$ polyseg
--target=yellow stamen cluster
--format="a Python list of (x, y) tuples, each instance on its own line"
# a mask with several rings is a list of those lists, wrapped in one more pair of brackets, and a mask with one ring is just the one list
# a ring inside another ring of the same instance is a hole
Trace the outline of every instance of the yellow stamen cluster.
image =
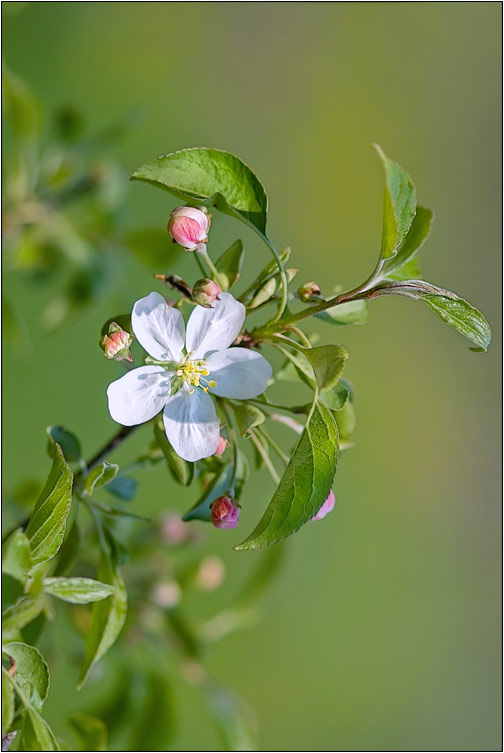
[(208, 387), (215, 387), (217, 383), (213, 380), (206, 380), (210, 373), (208, 366), (204, 360), (190, 360), (190, 353), (188, 357), (184, 362), (179, 365), (176, 375), (182, 378), (186, 384), (190, 387), (189, 391), (190, 395), (194, 393), (194, 387), (200, 387), (208, 393)]

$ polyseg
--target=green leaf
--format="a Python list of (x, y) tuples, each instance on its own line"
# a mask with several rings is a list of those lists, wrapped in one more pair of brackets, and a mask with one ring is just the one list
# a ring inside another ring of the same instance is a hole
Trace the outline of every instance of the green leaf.
[(301, 351), (295, 350), (292, 352), (281, 346), (277, 345), (277, 349), (281, 351), (288, 361), (288, 363), (283, 365), (279, 371), (275, 375), (277, 379), (287, 381), (298, 381), (296, 375), (313, 390), (315, 387), (315, 382), (312, 368), (308, 360)]
[(55, 444), (55, 454), (52, 467), (45, 485), (37, 501), (26, 530), (26, 534), (30, 542), (33, 563), (35, 564), (49, 560), (56, 554), (60, 547), (64, 537), (67, 519), (71, 508), (73, 475), (71, 470), (66, 462), (59, 444)]
[(9, 657), (15, 661), (14, 681), (27, 701), (37, 712), (41, 711), (49, 690), (49, 670), (46, 662), (40, 651), (36, 648), (21, 642), (10, 642), (3, 645), (3, 652)]
[(106, 488), (107, 492), (124, 501), (128, 502), (133, 500), (135, 495), (138, 484), (136, 479), (126, 476), (117, 476), (107, 484)]
[(228, 290), (239, 280), (244, 257), (243, 245), (241, 240), (236, 240), (219, 258), (215, 265), (219, 275), (219, 282), (223, 292)]
[(334, 416), (338, 426), (338, 432), (342, 449), (351, 442), (352, 435), (355, 428), (356, 422), (355, 410), (352, 403), (349, 401), (344, 404), (342, 408), (334, 411)]
[(130, 688), (128, 726), (130, 733), (127, 740), (127, 750), (134, 751), (149, 750), (154, 751), (171, 749), (170, 741), (175, 731), (175, 701), (169, 680), (162, 666), (158, 669), (149, 669), (144, 673), (135, 672), (131, 677)]
[(1, 602), (2, 614), (10, 607), (16, 603), (24, 594), (24, 586), (22, 582), (6, 573), (2, 573), (1, 580)]
[(97, 573), (98, 580), (114, 587), (114, 592), (110, 597), (97, 602), (93, 606), (91, 618), (91, 626), (87, 641), (84, 659), (77, 688), (82, 688), (93, 666), (108, 650), (115, 642), (123, 626), (126, 617), (127, 607), (127, 594), (125, 585), (117, 565), (119, 556), (119, 550), (111, 538), (111, 553), (102, 550), (100, 562)]
[(19, 749), (25, 751), (59, 751), (60, 747), (49, 725), (30, 705), (26, 707), (27, 712), (19, 743)]
[(251, 310), (257, 308), (271, 299), (275, 293), (277, 285), (276, 277), (272, 277), (259, 288), (248, 305), (247, 308)]
[(478, 352), (485, 352), (488, 348), (492, 335), (490, 325), (478, 309), (474, 308), (470, 303), (453, 293), (421, 280), (406, 280), (406, 281), (383, 283), (372, 291), (372, 297), (395, 294), (418, 300), (422, 300), (446, 323), (472, 342), (476, 347), (470, 349)]
[[(239, 297), (239, 300), (244, 303), (248, 303), (262, 286), (267, 281), (278, 274), (278, 266), (276, 260), (268, 262), (245, 292)], [(291, 254), (291, 248), (289, 247), (280, 253), (280, 260), (285, 265)]]
[(50, 457), (54, 459), (56, 451), (55, 448), (56, 443), (60, 445), (62, 451), (65, 458), (68, 463), (74, 462), (78, 462), (82, 457), (81, 447), (78, 438), (72, 433), (60, 426), (50, 426), (45, 430), (48, 437), (47, 447), (47, 451)]
[(59, 551), (58, 561), (53, 575), (60, 576), (64, 575), (71, 570), (77, 559), (79, 554), (81, 538), (80, 532), (77, 520), (75, 519), (66, 536)]
[(397, 255), (386, 262), (383, 268), (383, 277), (387, 279), (396, 280), (402, 280), (420, 277), (418, 266), (414, 257), (424, 244), (430, 233), (434, 219), (434, 214), (432, 210), (418, 206), (410, 229), (398, 250)]
[(114, 586), (93, 579), (81, 577), (68, 578), (60, 577), (49, 577), (44, 579), (44, 592), (67, 602), (75, 604), (86, 604), (104, 599), (112, 595), (115, 591)]
[(235, 403), (229, 403), (232, 409), (241, 435), (245, 436), (250, 429), (265, 422), (265, 414), (257, 407), (245, 401)]
[(238, 501), (249, 473), (248, 464), (245, 455), (239, 449), (237, 452), (237, 464), (236, 471), (233, 475), (233, 462), (226, 464), (220, 472), (213, 479), (198, 500), (183, 517), (184, 522), (196, 519), (202, 520), (207, 522), (211, 520), (211, 514), (210, 507), (213, 501), (227, 493), (234, 492), (233, 496)]
[(367, 323), (369, 320), (369, 314), (366, 300), (357, 300), (343, 303), (315, 314), (315, 317), (328, 323), (340, 325), (358, 325)]
[(39, 596), (35, 599), (29, 596), (24, 596), (3, 612), (2, 617), (2, 631), (4, 640), (12, 639), (18, 636), (20, 630), (37, 617), (44, 608), (46, 604), (45, 597)]
[(317, 385), (319, 390), (326, 390), (331, 388), (335, 385), (342, 375), (344, 370), (345, 362), (349, 355), (348, 351), (345, 347), (338, 345), (328, 345), (312, 348), (306, 348), (305, 354), (313, 369)]
[(77, 733), (83, 744), (80, 749), (83, 751), (107, 751), (107, 745), (108, 734), (106, 726), (102, 720), (95, 716), (79, 712), (75, 712), (69, 718), (69, 722), (73, 727)]
[(341, 379), (334, 385), (328, 389), (320, 391), (320, 401), (328, 408), (333, 411), (338, 411), (342, 409), (350, 398), (350, 390), (345, 385)]
[(2, 666), (2, 737), (8, 733), (14, 718), (15, 697), (13, 688), (6, 670)]
[(416, 189), (409, 175), (396, 163), (388, 159), (380, 147), (375, 144), (374, 146), (383, 163), (385, 171), (385, 187), (383, 217), (383, 228), (381, 252), (381, 256), (386, 259), (396, 256), (398, 249), (409, 230), (415, 215), (416, 205)]
[(264, 188), (252, 170), (233, 154), (216, 149), (203, 147), (186, 149), (171, 153), (143, 165), (132, 174), (131, 178), (152, 184), (168, 191), (177, 197), (194, 205), (200, 203), (214, 207), (225, 213), (236, 217), (256, 227), (262, 235), (266, 232), (267, 198)]
[(92, 495), (95, 489), (99, 488), (106, 485), (116, 478), (119, 467), (117, 464), (112, 464), (104, 460), (102, 464), (97, 466), (91, 470), (85, 481), (85, 489), (89, 495)]
[(176, 482), (184, 486), (190, 485), (194, 477), (195, 465), (194, 463), (186, 461), (177, 454), (167, 439), (164, 427), (162, 420), (154, 422), (154, 432), (155, 438), (167, 462), (168, 467), (172, 475)]
[(254, 531), (245, 541), (235, 548), (239, 550), (257, 549), (277, 542), (297, 531), (317, 513), (329, 494), (336, 469), (338, 450), (338, 434), (335, 420), (331, 412), (316, 399), (313, 405), (305, 427), (277, 489), (263, 517)]
[(476, 348), (472, 350), (487, 352), (492, 336), (490, 325), (482, 314), (468, 302), (460, 298), (455, 298), (438, 295), (426, 294), (422, 298), (437, 315), (446, 323), (475, 344)]
[(24, 583), (28, 572), (32, 566), (32, 562), (30, 544), (28, 538), (21, 528), (17, 528), (8, 538), (3, 546), (2, 567), (2, 572), (6, 573)]

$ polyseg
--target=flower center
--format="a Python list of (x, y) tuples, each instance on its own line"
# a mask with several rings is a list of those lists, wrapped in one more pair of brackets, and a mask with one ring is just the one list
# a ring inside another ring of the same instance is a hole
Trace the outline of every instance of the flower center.
[(179, 364), (176, 374), (179, 377), (185, 382), (189, 389), (189, 393), (193, 395), (195, 387), (199, 387), (208, 393), (208, 387), (215, 387), (217, 383), (213, 380), (206, 379), (210, 374), (207, 363), (203, 360), (190, 360), (191, 353), (189, 353), (186, 359)]

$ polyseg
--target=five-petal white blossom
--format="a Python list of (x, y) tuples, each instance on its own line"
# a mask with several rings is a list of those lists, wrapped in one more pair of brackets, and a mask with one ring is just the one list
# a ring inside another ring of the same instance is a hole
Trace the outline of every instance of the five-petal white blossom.
[(179, 456), (189, 461), (195, 461), (214, 454), (219, 443), (220, 431), (215, 405), (209, 393), (220, 397), (247, 400), (264, 392), (272, 372), (271, 366), (264, 357), (255, 351), (239, 347), (229, 347), (240, 332), (245, 318), (245, 307), (229, 293), (222, 293), (211, 309), (196, 306), (189, 318), (186, 331), (183, 318), (179, 310), (170, 306), (159, 293), (153, 292), (135, 303), (132, 314), (132, 327), (136, 338), (155, 362), (132, 370), (109, 385), (107, 392), (110, 414), (117, 423), (129, 426), (146, 422), (162, 411), (165, 430), (169, 441)]

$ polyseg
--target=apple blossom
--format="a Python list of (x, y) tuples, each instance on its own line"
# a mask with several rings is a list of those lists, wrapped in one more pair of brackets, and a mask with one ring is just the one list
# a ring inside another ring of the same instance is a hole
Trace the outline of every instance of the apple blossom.
[(326, 517), (333, 509), (335, 505), (335, 496), (333, 491), (331, 490), (328, 496), (316, 515), (311, 518), (312, 521), (320, 520)]
[(306, 302), (310, 301), (313, 297), (317, 298), (317, 299), (321, 297), (321, 291), (319, 286), (316, 282), (312, 281), (308, 281), (301, 286), (298, 290), (298, 294), (302, 301)]
[(227, 439), (221, 434), (219, 438), (219, 442), (218, 443), (217, 448), (214, 454), (218, 457), (221, 457), (224, 452), (229, 444)]
[(192, 292), (192, 298), (194, 302), (206, 308), (211, 308), (213, 303), (217, 300), (221, 290), (220, 286), (215, 282), (206, 278), (204, 278), (197, 281), (194, 286)]
[(172, 211), (168, 222), (167, 229), (173, 240), (183, 247), (187, 251), (193, 251), (198, 250), (205, 251), (211, 219), (205, 207), (196, 208), (184, 206), (179, 207)]
[(188, 461), (196, 461), (214, 454), (218, 449), (220, 438), (220, 427), (214, 402), (210, 395), (238, 400), (245, 400), (256, 397), (266, 389), (272, 370), (267, 360), (257, 352), (246, 348), (230, 347), (241, 330), (246, 314), (245, 306), (228, 293), (223, 293), (212, 309), (195, 306), (185, 327), (182, 315), (178, 309), (169, 306), (159, 293), (153, 292), (135, 303), (132, 314), (132, 328), (137, 339), (150, 356), (146, 365), (132, 370), (109, 385), (107, 392), (110, 416), (119, 423), (128, 426), (136, 425), (150, 420), (162, 411), (167, 438), (179, 456)]
[(211, 504), (211, 517), (213, 525), (217, 528), (222, 529), (228, 529), (235, 528), (238, 524), (240, 512), (240, 508), (235, 505), (231, 497), (227, 496), (221, 496)]
[(112, 322), (109, 327), (108, 333), (103, 336), (100, 342), (102, 348), (107, 359), (124, 359), (132, 362), (133, 359), (129, 351), (129, 348), (133, 341), (133, 336), (119, 326), (116, 322)]

